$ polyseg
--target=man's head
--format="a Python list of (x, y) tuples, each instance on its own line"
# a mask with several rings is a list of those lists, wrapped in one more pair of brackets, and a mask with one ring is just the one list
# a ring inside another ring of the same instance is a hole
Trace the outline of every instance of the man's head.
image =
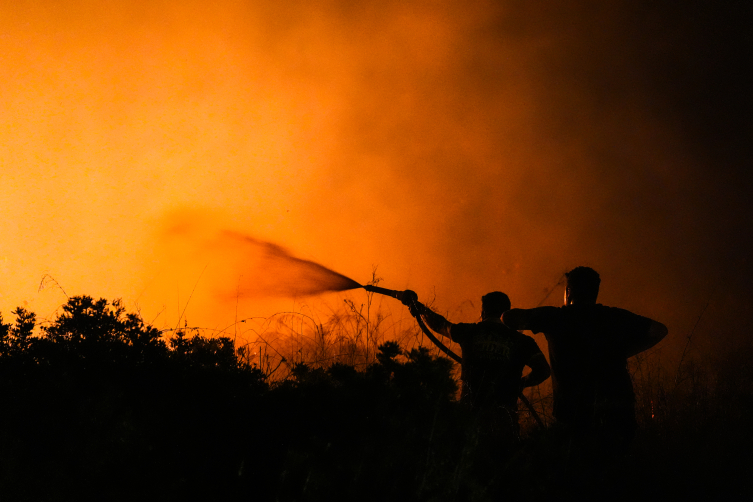
[(574, 303), (581, 304), (595, 303), (599, 292), (600, 280), (599, 274), (593, 268), (580, 266), (566, 273), (567, 283), (565, 293), (565, 303), (569, 305)]
[(503, 313), (511, 308), (511, 303), (508, 296), (504, 293), (496, 291), (487, 294), (482, 297), (482, 319), (499, 319)]

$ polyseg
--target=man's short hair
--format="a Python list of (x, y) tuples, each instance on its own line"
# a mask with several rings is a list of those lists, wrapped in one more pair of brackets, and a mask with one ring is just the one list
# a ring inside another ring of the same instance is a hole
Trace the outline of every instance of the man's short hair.
[(504, 293), (497, 291), (486, 294), (482, 298), (482, 310), (487, 317), (500, 317), (505, 312), (511, 308), (511, 303), (509, 297)]
[(570, 291), (571, 297), (583, 300), (595, 301), (598, 296), (600, 284), (600, 276), (595, 270), (589, 267), (580, 266), (566, 273), (567, 283), (567, 287)]

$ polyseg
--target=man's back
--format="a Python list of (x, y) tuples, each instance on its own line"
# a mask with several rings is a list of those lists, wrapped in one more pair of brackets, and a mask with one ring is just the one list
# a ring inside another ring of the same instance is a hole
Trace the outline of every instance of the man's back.
[(627, 358), (633, 347), (639, 345), (649, 328), (651, 320), (622, 309), (593, 304), (589, 305), (568, 305), (561, 307), (542, 307), (525, 311), (529, 327), (534, 332), (544, 332), (548, 342), (554, 390), (554, 413), (558, 420), (567, 423), (591, 425), (600, 406), (609, 409), (622, 409), (626, 413), (633, 414), (634, 399), (631, 381), (627, 368)]
[(667, 335), (667, 328), (663, 324), (622, 309), (607, 307), (596, 303), (600, 286), (600, 276), (593, 268), (580, 266), (566, 273), (567, 281), (563, 307), (543, 307), (531, 309), (511, 309), (503, 314), (504, 323), (513, 329), (526, 329), (535, 332), (544, 332), (548, 341), (554, 393), (554, 414), (558, 421), (566, 425), (571, 435), (592, 459), (596, 460), (625, 452), (636, 430), (634, 394), (627, 366), (628, 358), (652, 347)]
[(458, 323), (452, 326), (451, 338), (461, 345), (462, 353), (462, 376), (463, 384), (462, 399), (474, 406), (489, 403), (500, 404), (511, 409), (515, 409), (520, 388), (520, 380), (525, 365), (535, 355), (540, 354), (540, 350), (533, 339), (507, 327), (498, 320), (486, 320), (475, 324)]
[(589, 423), (594, 419), (595, 407), (621, 408), (632, 415), (634, 398), (631, 380), (627, 368), (627, 356), (637, 340), (647, 332), (651, 320), (622, 309), (606, 307), (600, 304), (590, 305), (570, 305), (543, 311), (538, 322), (548, 341), (555, 391), (555, 416), (566, 423), (575, 421)]

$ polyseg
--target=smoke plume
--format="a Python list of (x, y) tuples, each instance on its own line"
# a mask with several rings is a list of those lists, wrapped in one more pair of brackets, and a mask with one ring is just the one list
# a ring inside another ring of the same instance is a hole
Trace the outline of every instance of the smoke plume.
[[(582, 264), (594, 267), (603, 277), (600, 301), (663, 321), (672, 333), (661, 346), (680, 353), (704, 306), (711, 302), (696, 329), (690, 349), (706, 354), (734, 339), (747, 343), (752, 324), (753, 216), (751, 153), (751, 12), (750, 2), (653, 2), (393, 1), (122, 1), (67, 0), (63, 2), (3, 2), (0, 7), (0, 53), (3, 59), (0, 160), (0, 311), (6, 314), (23, 301), (45, 318), (66, 298), (56, 287), (37, 292), (40, 278), (49, 273), (68, 293), (123, 299), (148, 319), (171, 328), (188, 315), (194, 325), (227, 327), (239, 318), (268, 315), (295, 307), (288, 297), (350, 284), (304, 261), (313, 260), (354, 277), (375, 264), (388, 287), (415, 290), (421, 299), (436, 297), (436, 307), (454, 321), (473, 321), (479, 309), (456, 315), (454, 309), (497, 289), (508, 293), (515, 307), (537, 306), (567, 270)], [(165, 215), (176, 208), (221, 212), (223, 218), (190, 217), (180, 232), (153, 238)], [(262, 242), (277, 242), (295, 251), (297, 259)], [(550, 305), (561, 303), (561, 287), (547, 296)], [(224, 228), (255, 239), (222, 234)]]

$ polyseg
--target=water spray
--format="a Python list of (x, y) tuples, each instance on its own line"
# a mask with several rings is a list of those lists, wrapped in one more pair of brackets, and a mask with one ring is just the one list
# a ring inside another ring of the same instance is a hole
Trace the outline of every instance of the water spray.
[[(276, 244), (257, 239), (251, 236), (229, 231), (222, 231), (209, 240), (197, 240), (211, 249), (223, 249), (231, 251), (230, 258), (237, 254), (246, 258), (237, 264), (238, 268), (232, 270), (235, 275), (256, 279), (247, 282), (242, 289), (239, 284), (227, 297), (236, 298), (263, 295), (272, 296), (276, 295), (287, 296), (310, 295), (328, 292), (352, 290), (362, 288), (368, 292), (391, 297), (410, 307), (418, 307), (418, 296), (411, 290), (393, 290), (373, 285), (363, 285), (352, 279), (313, 261), (298, 258)], [(416, 321), (422, 331), (439, 349), (456, 362), (462, 363), (462, 358), (447, 347), (436, 337), (426, 325), (421, 315), (415, 315)], [(192, 236), (191, 231), (198, 228), (191, 221), (182, 222), (177, 235)], [(529, 409), (542, 427), (543, 425), (535, 411), (521, 393), (519, 397)], [(417, 312), (415, 308), (411, 308), (411, 313)]]

